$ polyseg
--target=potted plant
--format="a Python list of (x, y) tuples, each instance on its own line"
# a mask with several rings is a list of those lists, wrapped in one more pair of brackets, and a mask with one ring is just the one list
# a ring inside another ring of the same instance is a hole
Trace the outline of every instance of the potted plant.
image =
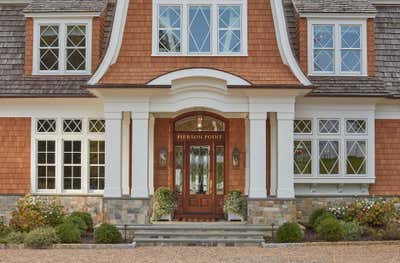
[(224, 207), (224, 211), (227, 216), (228, 221), (244, 221), (246, 216), (246, 203), (241, 191), (235, 190), (234, 191), (230, 191), (226, 197), (225, 196)]
[(173, 215), (174, 212), (177, 206), (177, 203), (174, 195), (168, 188), (164, 187), (160, 187), (155, 191), (153, 199), (152, 212), (152, 220), (155, 221), (172, 221)]

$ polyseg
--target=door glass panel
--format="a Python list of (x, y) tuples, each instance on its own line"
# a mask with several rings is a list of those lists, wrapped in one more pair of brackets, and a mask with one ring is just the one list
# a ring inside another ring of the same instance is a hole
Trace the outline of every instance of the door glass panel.
[(209, 185), (208, 180), (209, 182), (210, 158), (210, 146), (191, 146), (190, 149), (190, 194), (209, 194)]
[(195, 131), (199, 132), (203, 131), (220, 132), (225, 131), (225, 123), (222, 121), (213, 117), (205, 115), (198, 115), (196, 116), (190, 116), (183, 119), (179, 120), (175, 123), (175, 131)]
[(175, 191), (178, 193), (182, 193), (183, 183), (183, 146), (175, 146)]
[(224, 146), (217, 146), (216, 149), (216, 176), (217, 184), (216, 186), (218, 195), (223, 195), (224, 193)]

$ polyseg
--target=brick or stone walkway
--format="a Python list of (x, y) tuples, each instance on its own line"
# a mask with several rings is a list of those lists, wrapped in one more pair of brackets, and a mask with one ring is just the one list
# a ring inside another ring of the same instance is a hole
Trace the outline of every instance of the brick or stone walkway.
[(43, 263), (64, 263), (86, 262), (90, 263), (105, 262), (109, 263), (142, 262), (160, 262), (164, 263), (173, 262), (193, 263), (202, 262), (206, 263), (219, 262), (228, 262), (232, 263), (241, 262), (252, 262), (275, 263), (281, 262), (300, 263), (363, 263), (396, 263), (400, 262), (400, 245), (371, 245), (367, 246), (320, 246), (277, 248), (268, 248), (238, 247), (234, 248), (214, 247), (209, 248), (205, 247), (145, 247), (126, 250), (0, 250), (0, 263), (25, 262), (34, 263), (38, 262)]

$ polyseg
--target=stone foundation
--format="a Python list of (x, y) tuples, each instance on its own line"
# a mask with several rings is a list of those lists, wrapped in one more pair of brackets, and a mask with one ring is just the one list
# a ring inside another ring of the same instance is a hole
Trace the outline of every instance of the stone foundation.
[(247, 199), (247, 209), (248, 213), (247, 222), (250, 224), (271, 224), (280, 225), (288, 221), (295, 221), (296, 217), (296, 200), (262, 199)]
[(114, 224), (122, 225), (125, 224), (149, 224), (151, 216), (151, 199), (104, 199), (104, 207), (105, 221)]

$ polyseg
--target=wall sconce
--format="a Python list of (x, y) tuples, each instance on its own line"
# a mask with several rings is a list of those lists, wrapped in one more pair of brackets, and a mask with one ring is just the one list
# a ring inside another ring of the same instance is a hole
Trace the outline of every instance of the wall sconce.
[(240, 152), (238, 148), (234, 148), (233, 152), (232, 153), (232, 164), (234, 168), (239, 168), (240, 166)]
[(159, 167), (161, 168), (165, 168), (167, 167), (168, 159), (168, 153), (166, 149), (164, 148), (162, 148), (159, 153)]

